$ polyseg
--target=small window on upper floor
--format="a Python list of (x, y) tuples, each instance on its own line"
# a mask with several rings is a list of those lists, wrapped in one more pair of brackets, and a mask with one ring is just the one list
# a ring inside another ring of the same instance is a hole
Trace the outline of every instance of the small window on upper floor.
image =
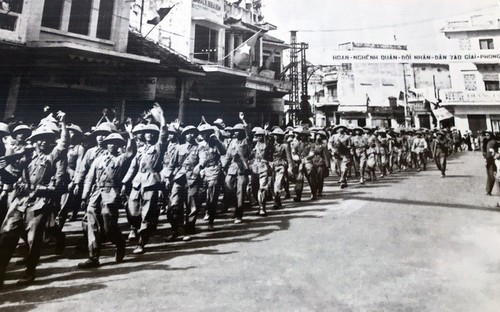
[(484, 81), (485, 89), (487, 91), (500, 91), (500, 85), (499, 81)]
[(483, 50), (494, 49), (494, 46), (493, 39), (480, 39), (479, 41), (480, 49)]
[(68, 32), (71, 32), (84, 35), (89, 35), (89, 31), (90, 21), (91, 14), (92, 0), (77, 0), (72, 2), (68, 30)]
[(45, 0), (42, 18), (42, 26), (55, 29), (60, 29), (61, 23), (61, 19), (63, 7), (64, 0)]
[(218, 33), (216, 30), (203, 26), (199, 25), (195, 25), (194, 51), (194, 58), (207, 61), (213, 62), (217, 62), (217, 55), (218, 51), (217, 49), (218, 37)]
[(101, 0), (100, 2), (97, 29), (97, 35), (96, 33), (97, 38), (106, 39), (111, 39), (111, 33), (113, 17), (114, 4), (114, 0)]

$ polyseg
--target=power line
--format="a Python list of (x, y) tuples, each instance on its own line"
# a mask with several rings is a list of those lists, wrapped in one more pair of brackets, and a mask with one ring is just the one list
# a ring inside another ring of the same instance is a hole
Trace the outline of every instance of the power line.
[(463, 15), (468, 14), (475, 12), (493, 8), (498, 8), (498, 5), (493, 5), (491, 6), (485, 7), (471, 11), (469, 11), (451, 16), (439, 18), (431, 18), (414, 21), (383, 25), (378, 26), (364, 27), (351, 28), (337, 29), (300, 29), (297, 31), (304, 32), (319, 32), (317, 33), (326, 32), (350, 32), (366, 30), (371, 30), (389, 28), (425, 23), (439, 21), (441, 21), (445, 19)]

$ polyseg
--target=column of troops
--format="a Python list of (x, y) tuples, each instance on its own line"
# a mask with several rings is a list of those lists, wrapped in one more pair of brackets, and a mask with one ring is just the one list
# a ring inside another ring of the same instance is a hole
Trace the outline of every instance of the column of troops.
[(64, 112), (49, 114), (36, 128), (21, 124), (8, 125), (0, 122), (0, 134), (4, 144), (0, 144), (0, 224), (0, 286), (3, 285), (6, 268), (20, 240), (25, 242), (27, 253), (22, 261), (26, 266), (26, 270), (18, 285), (27, 285), (35, 279), (35, 273), (44, 239), (51, 237), (55, 242), (55, 253), (62, 253), (65, 246), (64, 224), (68, 219), (75, 222), (79, 210), (84, 210), (83, 231), (88, 251), (88, 259), (78, 264), (81, 269), (98, 267), (102, 242), (109, 240), (116, 246), (115, 260), (119, 263), (125, 257), (126, 241), (118, 225), (119, 211), (124, 208), (130, 229), (128, 239), (138, 243), (132, 253), (142, 254), (155, 231), (161, 214), (165, 214), (171, 227), (171, 234), (166, 241), (190, 240), (195, 231), (197, 217), (201, 214), (211, 230), (218, 215), (231, 211), (235, 224), (241, 224), (245, 210), (255, 205), (257, 216), (266, 216), (269, 202), (273, 209), (282, 209), (282, 201), (291, 198), (290, 187), (294, 184), (294, 202), (302, 202), (305, 181), (310, 187), (310, 201), (323, 196), (324, 180), (330, 175), (338, 175), (340, 187), (345, 188), (354, 176), (360, 184), (377, 179), (377, 170), (380, 176), (410, 168), (426, 170), (427, 160), (434, 159), (444, 178), (446, 167), (446, 158), (452, 143), (448, 132), (407, 129), (348, 128), (342, 125), (328, 128), (310, 127), (250, 127), (245, 120), (244, 113), (239, 113), (241, 122), (231, 127), (226, 127), (220, 118), (211, 125), (204, 121), (196, 127), (191, 125), (182, 126), (177, 123), (166, 124), (162, 109), (157, 104), (134, 125), (130, 120), (121, 125), (110, 122), (102, 122), (90, 133), (85, 133), (75, 124), (66, 125)]

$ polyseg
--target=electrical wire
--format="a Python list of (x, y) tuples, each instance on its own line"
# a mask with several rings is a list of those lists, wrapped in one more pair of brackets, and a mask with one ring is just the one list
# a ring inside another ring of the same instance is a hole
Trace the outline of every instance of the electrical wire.
[(404, 22), (377, 26), (365, 27), (350, 28), (338, 29), (298, 29), (297, 31), (304, 33), (309, 33), (316, 32), (314, 33), (346, 32), (351, 32), (367, 30), (375, 30), (380, 29), (397, 27), (406, 26), (425, 23), (432, 22), (441, 21), (445, 19), (463, 15), (494, 8), (498, 8), (498, 5), (490, 5), (492, 6), (485, 7), (462, 13), (451, 16), (438, 18), (430, 18), (414, 21)]

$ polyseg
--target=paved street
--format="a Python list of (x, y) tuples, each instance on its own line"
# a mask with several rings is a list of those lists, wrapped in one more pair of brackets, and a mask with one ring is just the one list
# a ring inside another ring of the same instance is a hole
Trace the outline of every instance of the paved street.
[[(271, 211), (266, 219), (248, 215), (242, 225), (234, 225), (229, 218), (216, 220), (217, 231), (206, 233), (204, 220), (199, 221), (201, 232), (190, 242), (164, 243), (162, 237), (156, 236), (145, 255), (135, 256), (131, 254), (133, 246), (128, 246), (126, 261), (119, 265), (113, 263), (113, 248), (105, 248), (101, 268), (85, 271), (77, 269), (76, 265), (85, 255), (74, 256), (74, 247), (68, 247), (63, 259), (49, 255), (43, 256), (35, 285), (20, 290), (11, 284), (23, 273), (20, 266), (9, 265), (5, 290), (0, 295), (0, 311), (7, 311), (240, 311), (498, 311), (500, 306), (500, 212), (496, 207), (497, 197), (484, 196), (484, 162), (479, 152), (466, 152), (449, 160), (448, 176), (443, 180), (432, 165), (428, 171), (397, 173), (364, 186), (353, 184), (341, 191), (333, 178), (329, 179), (325, 197), (315, 202), (305, 201), (299, 204), (287, 201), (283, 210)], [(79, 236), (75, 234), (80, 223), (68, 224), (70, 245), (77, 244)], [(168, 228), (162, 215), (161, 236), (168, 235)]]

